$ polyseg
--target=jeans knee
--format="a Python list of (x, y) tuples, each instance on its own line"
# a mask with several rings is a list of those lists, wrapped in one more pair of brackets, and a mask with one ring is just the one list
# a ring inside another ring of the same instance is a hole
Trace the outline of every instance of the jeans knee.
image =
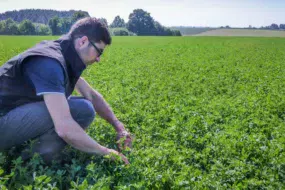
[(84, 99), (82, 102), (82, 117), (86, 118), (84, 119), (91, 122), (90, 123), (94, 120), (96, 114), (93, 104), (88, 100)]
[(71, 112), (73, 113), (75, 121), (76, 121), (84, 128), (86, 128), (91, 124), (95, 117), (96, 113), (93, 105), (89, 100), (85, 99), (76, 99), (78, 100), (74, 100), (71, 104)]
[(96, 113), (93, 105), (89, 100), (85, 100), (85, 105), (86, 103), (85, 108), (86, 111), (85, 112), (87, 118), (89, 118), (93, 120), (95, 117)]

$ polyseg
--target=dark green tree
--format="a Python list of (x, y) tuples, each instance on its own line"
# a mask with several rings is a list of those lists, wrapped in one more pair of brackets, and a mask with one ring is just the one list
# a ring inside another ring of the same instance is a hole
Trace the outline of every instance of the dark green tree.
[(141, 9), (135, 9), (129, 16), (129, 20), (127, 24), (127, 26), (128, 30), (137, 34), (138, 35), (154, 35), (156, 34), (154, 20), (150, 15), (151, 14)]
[(161, 36), (159, 35), (164, 35), (165, 31), (165, 27), (162, 26), (159, 22), (155, 21), (155, 25), (156, 33), (155, 31), (156, 35)]
[(60, 20), (61, 26), (61, 33), (63, 34), (68, 33), (72, 25), (72, 23), (71, 19), (67, 18), (63, 18)]
[(279, 28), (284, 30), (285, 28), (285, 24), (280, 24)]
[(48, 24), (52, 32), (52, 35), (60, 35), (61, 33), (61, 25), (59, 17), (55, 16), (57, 17), (52, 17), (54, 18), (50, 19)]
[(36, 27), (36, 34), (39, 35), (51, 35), (52, 33), (50, 27), (46, 25), (40, 25), (40, 27), (39, 25), (37, 29)]
[(74, 23), (78, 20), (82, 18), (89, 17), (88, 13), (82, 11), (78, 11), (74, 13), (72, 17), (71, 22)]
[(182, 36), (181, 32), (178, 30), (172, 30), (173, 36)]
[(112, 28), (122, 28), (126, 26), (126, 24), (124, 20), (124, 18), (123, 20), (120, 16), (116, 16), (114, 19), (114, 20), (110, 26)]
[(0, 34), (4, 34), (5, 30), (5, 21), (0, 21)]
[(160, 36), (181, 36), (181, 34), (179, 30), (172, 30), (169, 28), (162, 26), (159, 22), (155, 21), (155, 35)]
[(273, 23), (272, 25), (271, 23), (270, 29), (277, 30), (279, 29), (279, 26), (277, 24)]
[(35, 35), (36, 33), (35, 25), (29, 20), (25, 19), (27, 20), (24, 20), (20, 23), (19, 28), (19, 33), (22, 35)]
[(4, 34), (13, 35), (18, 35), (19, 33), (18, 26), (15, 21), (10, 18), (9, 18), (5, 21), (5, 25)]

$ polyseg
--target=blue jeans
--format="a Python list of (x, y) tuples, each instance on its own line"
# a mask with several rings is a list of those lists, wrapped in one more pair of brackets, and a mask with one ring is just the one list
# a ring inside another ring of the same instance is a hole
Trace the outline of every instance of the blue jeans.
[[(40, 154), (43, 159), (46, 163), (51, 163), (53, 159), (57, 157), (67, 144), (64, 140), (59, 137), (55, 131), (54, 125), (50, 115), (44, 102), (38, 102), (26, 104), (18, 107), (12, 110), (5, 115), (0, 118), (0, 151), (6, 150), (11, 148), (14, 146), (19, 146), (28, 140), (35, 140), (35, 142), (32, 146), (26, 149), (32, 150), (32, 154), (36, 152)], [(91, 102), (81, 97), (75, 96), (71, 96), (68, 100), (70, 111), (73, 118), (84, 130), (91, 124), (95, 117), (95, 110)], [(24, 150), (21, 154), (23, 160), (26, 160), (33, 155)]]

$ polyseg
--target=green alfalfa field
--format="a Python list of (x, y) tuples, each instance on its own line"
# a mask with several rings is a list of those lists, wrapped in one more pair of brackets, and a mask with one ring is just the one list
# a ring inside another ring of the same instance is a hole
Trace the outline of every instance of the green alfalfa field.
[[(24, 163), (13, 155), (13, 151), (0, 153), (0, 189), (140, 189), (285, 189), (285, 38), (213, 37), (113, 37), (113, 43), (105, 52), (101, 62), (85, 70), (83, 76), (93, 88), (97, 89), (106, 99), (118, 117), (135, 137), (132, 152), (126, 154), (131, 164), (127, 166), (111, 161), (107, 158), (92, 156), (70, 148), (66, 149), (65, 165), (55, 164), (47, 167), (36, 154), (31, 161)], [(1, 36), (0, 41), (0, 64), (47, 37), (14, 37)], [(115, 148), (115, 132), (110, 124), (97, 117), (86, 132), (98, 142), (110, 148)]]

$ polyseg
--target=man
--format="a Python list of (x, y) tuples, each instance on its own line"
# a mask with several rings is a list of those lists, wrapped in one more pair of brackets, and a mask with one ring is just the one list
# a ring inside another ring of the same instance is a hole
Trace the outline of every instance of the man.
[[(88, 17), (77, 21), (71, 28), (68, 34), (55, 41), (43, 41), (32, 48), (11, 59), (0, 68), (0, 151), (9, 149), (14, 146), (18, 146), (31, 139), (37, 140), (31, 147), (32, 153), (36, 152), (40, 154), (45, 162), (50, 163), (59, 157), (62, 150), (68, 144), (77, 149), (88, 153), (100, 155), (110, 155), (114, 160), (118, 155), (127, 164), (129, 163), (126, 157), (115, 150), (106, 148), (95, 141), (84, 131), (92, 122), (95, 116), (95, 111), (103, 118), (115, 127), (117, 134), (117, 139), (123, 138), (126, 146), (130, 146), (132, 140), (129, 133), (125, 129), (123, 123), (119, 121), (101, 95), (95, 90), (80, 76), (86, 67), (100, 61), (100, 57), (106, 46), (111, 44), (111, 38), (106, 26), (96, 19)], [(25, 160), (32, 156), (25, 151), (23, 151), (20, 156)], [(75, 88), (83, 97), (78, 97), (70, 96)]]

